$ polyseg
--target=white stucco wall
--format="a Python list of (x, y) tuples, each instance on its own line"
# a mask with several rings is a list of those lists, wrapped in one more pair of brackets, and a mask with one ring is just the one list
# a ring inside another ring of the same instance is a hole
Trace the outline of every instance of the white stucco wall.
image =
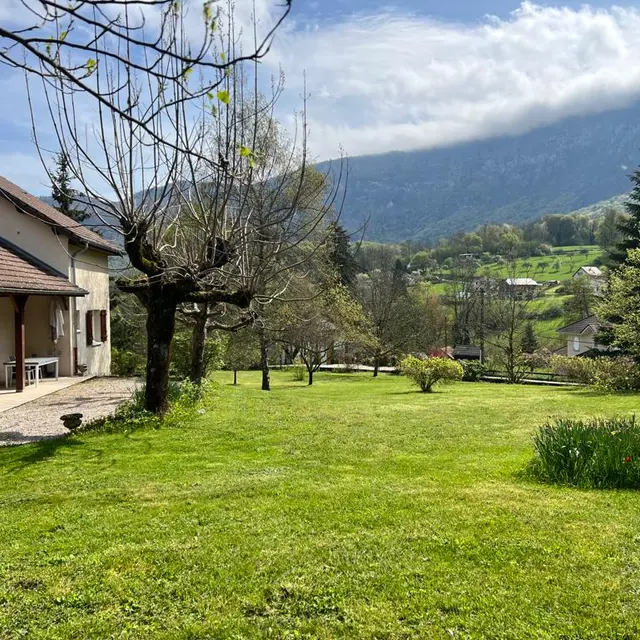
[(64, 274), (68, 274), (69, 265), (68, 250), (68, 238), (64, 235), (56, 235), (49, 225), (29, 215), (17, 211), (13, 205), (5, 199), (0, 196), (0, 236)]
[[(86, 297), (76, 299), (75, 305), (78, 312), (79, 325), (76, 332), (78, 352), (78, 363), (88, 365), (87, 374), (103, 376), (110, 374), (111, 354), (108, 257), (101, 252), (90, 250), (78, 254), (75, 260), (76, 266), (76, 285), (90, 292)], [(107, 311), (107, 341), (103, 343), (100, 340), (99, 321), (94, 332), (95, 346), (87, 346), (86, 337), (86, 312), (90, 310), (99, 311), (103, 309)], [(72, 247), (71, 253), (78, 251), (79, 247)], [(73, 301), (71, 305), (73, 312)]]
[(574, 357), (586, 352), (596, 347), (595, 334), (591, 333), (586, 333), (578, 335), (576, 334), (567, 336), (567, 353), (569, 357)]

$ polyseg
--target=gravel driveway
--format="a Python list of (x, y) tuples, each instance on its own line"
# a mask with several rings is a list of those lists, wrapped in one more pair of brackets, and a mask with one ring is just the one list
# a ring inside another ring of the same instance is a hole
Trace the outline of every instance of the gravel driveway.
[(70, 413), (83, 413), (83, 422), (110, 415), (122, 402), (129, 399), (139, 380), (123, 378), (95, 378), (32, 401), (10, 410), (0, 413), (0, 446), (19, 444), (55, 437), (69, 433), (62, 425), (60, 416)]

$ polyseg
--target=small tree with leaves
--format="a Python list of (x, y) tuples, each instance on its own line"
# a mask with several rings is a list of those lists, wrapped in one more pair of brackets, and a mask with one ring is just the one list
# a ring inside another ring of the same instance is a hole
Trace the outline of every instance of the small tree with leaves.
[(257, 334), (249, 327), (245, 327), (229, 334), (224, 358), (225, 366), (233, 371), (233, 384), (237, 387), (237, 375), (238, 371), (245, 370), (260, 363), (260, 348)]
[(564, 303), (564, 311), (568, 321), (573, 322), (592, 315), (596, 298), (591, 281), (587, 276), (581, 276), (571, 280), (566, 287), (572, 296)]
[(606, 296), (604, 300), (597, 305), (596, 310), (600, 319), (607, 322), (605, 342), (626, 351), (640, 363), (640, 290), (638, 286), (640, 279), (640, 249), (631, 249), (628, 253), (626, 262), (611, 274)]

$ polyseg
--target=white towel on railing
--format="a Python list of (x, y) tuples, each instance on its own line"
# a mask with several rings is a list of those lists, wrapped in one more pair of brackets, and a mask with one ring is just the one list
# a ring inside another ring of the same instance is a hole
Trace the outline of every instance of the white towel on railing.
[(64, 314), (61, 302), (58, 298), (51, 299), (49, 313), (50, 313), (49, 320), (52, 341), (57, 342), (59, 338), (64, 336)]

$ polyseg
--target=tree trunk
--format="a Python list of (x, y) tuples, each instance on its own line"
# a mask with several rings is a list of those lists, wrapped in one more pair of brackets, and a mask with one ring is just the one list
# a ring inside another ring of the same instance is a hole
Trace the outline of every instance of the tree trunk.
[(380, 362), (378, 357), (376, 356), (374, 359), (374, 367), (373, 378), (378, 377)]
[(162, 288), (150, 290), (146, 301), (147, 313), (147, 368), (146, 375), (145, 408), (149, 411), (156, 414), (164, 414), (168, 408), (168, 394), (171, 345), (175, 328), (176, 303), (163, 294)]
[(234, 368), (233, 371), (234, 378), (233, 379), (233, 385), (236, 386), (237, 386), (237, 369)]
[(207, 324), (209, 309), (209, 303), (203, 303), (196, 317), (196, 321), (192, 331), (192, 354), (190, 379), (194, 384), (201, 385), (205, 373), (205, 351), (207, 335)]
[(313, 383), (313, 368), (309, 368), (308, 371), (308, 384), (310, 387)]
[(268, 345), (263, 331), (260, 331), (259, 337), (261, 358), (260, 360), (260, 364), (262, 375), (262, 380), (261, 389), (264, 391), (270, 391), (270, 373), (268, 359)]

